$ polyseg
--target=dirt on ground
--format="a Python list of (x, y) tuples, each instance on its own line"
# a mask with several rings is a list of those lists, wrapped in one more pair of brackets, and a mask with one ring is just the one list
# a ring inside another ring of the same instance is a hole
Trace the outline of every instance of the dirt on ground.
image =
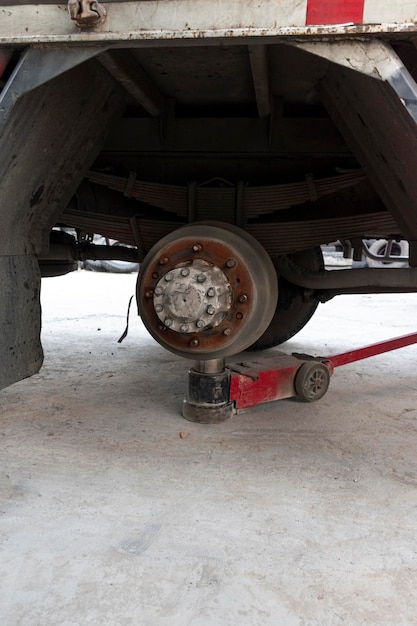
[[(121, 344), (116, 342), (124, 330), (128, 299), (135, 291), (135, 276), (81, 272), (42, 281), (44, 366), (39, 374), (0, 392), (0, 623), (5, 626), (69, 626), (90, 625), (203, 626), (400, 625), (417, 624), (417, 390), (416, 367), (417, 345), (336, 369), (328, 393), (316, 404), (285, 400), (257, 407), (220, 425), (201, 425), (185, 421), (180, 415), (190, 363), (165, 351), (149, 336), (133, 310), (128, 337)], [(417, 295), (342, 296), (322, 306), (302, 332), (279, 348), (283, 351), (329, 355), (416, 330)]]

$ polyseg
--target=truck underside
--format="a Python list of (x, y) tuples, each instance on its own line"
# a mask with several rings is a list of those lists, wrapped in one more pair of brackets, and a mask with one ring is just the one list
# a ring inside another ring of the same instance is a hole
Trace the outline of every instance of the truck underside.
[[(261, 349), (277, 345), (296, 333), (313, 314), (318, 302), (345, 293), (417, 291), (417, 158), (416, 103), (417, 51), (412, 28), (389, 33), (339, 32), (331, 36), (237, 36), (88, 42), (88, 33), (78, 42), (6, 41), (0, 49), (0, 182), (1, 388), (38, 371), (42, 361), (39, 296), (41, 267), (45, 274), (62, 273), (73, 268), (76, 259), (105, 258), (116, 251), (92, 246), (91, 235), (97, 233), (133, 247), (120, 250), (120, 258), (133, 258), (142, 262), (137, 295), (140, 312), (151, 334), (168, 349), (187, 358), (216, 359), (249, 347)], [(319, 245), (339, 240), (360, 256), (362, 243), (368, 237), (410, 242), (410, 268), (324, 271)], [(74, 242), (50, 230), (57, 225), (77, 229)]]

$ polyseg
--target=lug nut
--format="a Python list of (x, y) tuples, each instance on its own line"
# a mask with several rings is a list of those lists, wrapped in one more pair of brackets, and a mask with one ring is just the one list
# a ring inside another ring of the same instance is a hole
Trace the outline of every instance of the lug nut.
[(213, 297), (215, 296), (215, 292), (214, 288), (210, 287), (207, 291), (207, 296), (209, 297)]
[(208, 305), (206, 310), (209, 315), (213, 315), (215, 313), (215, 309), (214, 306), (210, 305)]
[(226, 267), (231, 268), (235, 267), (236, 265), (236, 260), (231, 258), (226, 261)]
[(192, 251), (196, 253), (201, 251), (202, 250), (202, 246), (199, 244), (194, 244), (192, 247)]
[(199, 341), (196, 339), (192, 339), (189, 344), (191, 348), (192, 347), (197, 347), (199, 345)]
[(163, 294), (164, 290), (163, 291), (162, 287), (158, 286), (155, 288), (155, 292), (154, 292), (156, 296), (159, 296)]
[(181, 270), (181, 274), (183, 277), (187, 277), (190, 273), (190, 270), (187, 268), (182, 268)]
[(159, 263), (160, 265), (164, 265), (168, 264), (169, 260), (169, 258), (167, 257), (162, 257), (159, 259)]
[(169, 274), (166, 274), (164, 278), (166, 282), (170, 282), (173, 278), (173, 275), (171, 273), (167, 273)]
[(188, 324), (184, 324), (180, 325), (180, 332), (187, 332), (189, 328)]
[(240, 303), (244, 303), (248, 301), (248, 296), (245, 294), (241, 294), (243, 295), (239, 296), (238, 300)]
[(164, 321), (165, 326), (169, 328), (170, 327), (173, 325), (173, 320), (170, 318), (166, 318)]
[(162, 312), (163, 308), (164, 307), (160, 304), (156, 304), (154, 308), (157, 313)]
[(230, 336), (232, 333), (232, 329), (230, 328), (225, 328), (223, 332), (223, 335), (228, 336)]
[(205, 322), (201, 319), (196, 322), (197, 329), (198, 328), (204, 328), (205, 326)]
[(201, 283), (205, 282), (207, 277), (206, 276), (204, 273), (200, 273), (197, 277), (197, 281), (200, 283)]

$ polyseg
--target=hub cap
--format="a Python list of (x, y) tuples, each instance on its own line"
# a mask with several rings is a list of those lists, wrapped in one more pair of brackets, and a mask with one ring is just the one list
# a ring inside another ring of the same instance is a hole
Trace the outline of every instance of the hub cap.
[(160, 321), (173, 331), (184, 333), (200, 332), (206, 329), (218, 326), (224, 319), (232, 303), (232, 290), (226, 274), (219, 268), (201, 259), (196, 259), (183, 266), (174, 268), (162, 277), (158, 282), (154, 290), (153, 305)]

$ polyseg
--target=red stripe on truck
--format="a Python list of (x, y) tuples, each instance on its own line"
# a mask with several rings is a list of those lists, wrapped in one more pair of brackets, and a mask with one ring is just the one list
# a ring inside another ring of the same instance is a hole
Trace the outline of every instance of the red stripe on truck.
[(307, 5), (306, 25), (324, 25), (329, 24), (362, 23), (363, 19), (364, 0), (308, 0)]

